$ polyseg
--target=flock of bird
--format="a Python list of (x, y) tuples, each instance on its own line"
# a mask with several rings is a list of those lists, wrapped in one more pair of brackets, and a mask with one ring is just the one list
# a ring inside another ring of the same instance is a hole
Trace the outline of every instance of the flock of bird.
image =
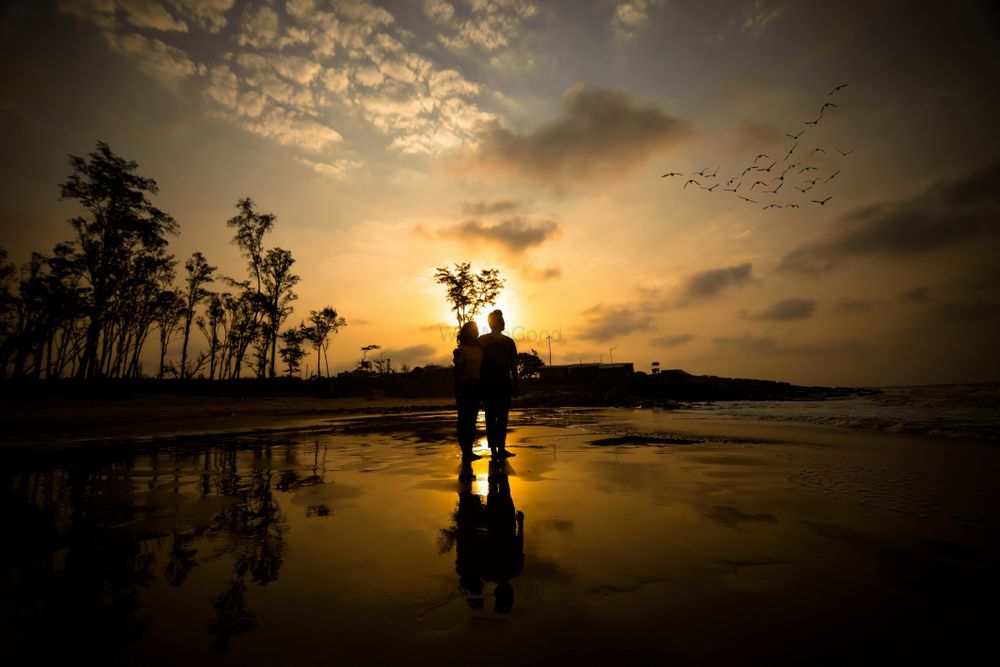
[[(824, 174), (818, 166), (800, 161), (788, 162), (795, 154), (803, 155), (805, 148), (799, 150), (800, 139), (810, 128), (818, 126), (829, 109), (838, 109), (837, 104), (827, 100), (821, 107), (816, 118), (805, 122), (797, 134), (785, 133), (793, 143), (781, 159), (762, 153), (758, 154), (749, 165), (723, 183), (718, 177), (719, 166), (710, 172), (708, 168), (688, 174), (673, 171), (662, 174), (661, 178), (672, 178), (680, 176), (690, 176), (681, 189), (686, 189), (690, 184), (711, 193), (722, 184), (722, 191), (731, 193), (749, 204), (762, 204), (762, 210), (789, 208), (801, 208), (796, 202), (776, 203), (763, 203), (761, 195), (782, 196), (778, 194), (788, 182), (789, 190), (796, 189), (803, 195), (815, 189), (820, 189), (841, 174), (840, 168)], [(807, 160), (818, 155), (838, 155), (845, 159), (855, 150), (842, 150), (838, 147), (826, 148), (817, 145), (800, 159)], [(809, 196), (809, 203), (824, 207), (834, 196), (828, 195), (822, 197), (817, 193)], [(851, 84), (842, 84), (833, 88), (827, 95), (828, 100)], [(715, 184), (707, 184), (714, 178)]]

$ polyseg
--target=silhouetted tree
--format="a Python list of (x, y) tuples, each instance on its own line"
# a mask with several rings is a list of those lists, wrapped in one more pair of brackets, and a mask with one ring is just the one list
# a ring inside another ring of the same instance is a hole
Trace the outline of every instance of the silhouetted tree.
[(304, 336), (317, 352), (317, 376), (322, 376), (322, 367), (320, 363), (320, 352), (326, 362), (326, 372), (329, 377), (329, 367), (326, 353), (329, 345), (329, 334), (338, 332), (342, 327), (347, 325), (346, 320), (340, 316), (333, 307), (328, 306), (319, 311), (310, 311), (309, 322), (303, 329)]
[(286, 329), (280, 336), (284, 344), (280, 349), (279, 353), (288, 370), (289, 377), (291, 377), (299, 372), (301, 361), (306, 354), (302, 346), (305, 340), (303, 326)]
[(213, 274), (216, 268), (208, 264), (201, 252), (195, 252), (185, 263), (185, 269), (187, 273), (185, 280), (185, 289), (182, 295), (184, 314), (182, 352), (180, 366), (180, 375), (182, 379), (188, 376), (187, 363), (187, 352), (191, 326), (194, 319), (196, 306), (209, 296), (209, 292), (202, 286), (213, 281)]
[(162, 379), (166, 370), (165, 362), (166, 350), (174, 336), (179, 332), (184, 314), (184, 305), (182, 299), (175, 291), (165, 290), (160, 293), (157, 304), (156, 322), (159, 329), (160, 349), (160, 356), (158, 378)]
[(210, 293), (207, 297), (206, 318), (197, 320), (197, 325), (207, 339), (209, 347), (208, 353), (209, 359), (209, 379), (215, 379), (219, 354), (227, 324), (226, 311), (223, 300), (223, 295), (216, 293)]
[(114, 154), (106, 143), (98, 142), (95, 150), (86, 157), (70, 156), (71, 175), (60, 185), (61, 199), (76, 199), (87, 211), (87, 215), (69, 220), (77, 236), (70, 244), (75, 260), (75, 267), (84, 280), (87, 290), (84, 306), (87, 323), (86, 336), (77, 373), (79, 377), (92, 378), (101, 375), (102, 345), (110, 334), (116, 298), (130, 276), (135, 255), (142, 252), (153, 252), (166, 246), (165, 234), (177, 232), (177, 224), (173, 218), (151, 204), (148, 196), (158, 193), (156, 181), (136, 175), (137, 163)]
[(495, 303), (504, 285), (498, 269), (483, 269), (478, 274), (472, 273), (470, 262), (456, 263), (454, 274), (445, 267), (437, 267), (434, 280), (446, 288), (446, 297), (456, 315), (458, 326), (463, 326), (466, 322), (475, 318), (485, 306)]
[[(262, 279), (264, 291), (265, 315), (262, 337), (265, 341), (264, 350), (270, 349), (270, 377), (275, 377), (275, 361), (278, 333), (281, 325), (291, 310), (289, 304), (298, 298), (292, 289), (301, 279), (290, 271), (294, 261), (290, 252), (281, 248), (274, 248), (267, 251), (262, 264)], [(261, 368), (259, 375), (264, 375)]]
[(541, 368), (545, 365), (535, 349), (531, 349), (530, 353), (526, 353), (522, 352), (517, 354), (515, 360), (519, 377), (535, 377)]

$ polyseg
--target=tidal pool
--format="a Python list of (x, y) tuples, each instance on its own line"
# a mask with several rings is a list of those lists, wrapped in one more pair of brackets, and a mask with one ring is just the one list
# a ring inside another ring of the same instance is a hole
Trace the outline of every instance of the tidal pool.
[[(978, 598), (996, 593), (993, 496), (951, 498), (947, 480), (913, 480), (913, 450), (894, 456), (891, 445), (865, 451), (856, 433), (805, 442), (799, 430), (782, 439), (744, 425), (690, 429), (646, 411), (641, 434), (631, 411), (517, 414), (508, 441), (516, 457), (500, 464), (484, 459), (462, 466), (449, 414), (347, 419), (320, 430), (46, 451), (7, 450), (0, 468), (0, 499), (5, 530), (0, 594), (5, 652), (24, 664), (94, 656), (115, 664), (429, 664), (460, 660), (478, 664), (586, 661), (710, 663), (841, 662), (904, 656), (982, 657), (996, 648), (992, 622), (973, 608)], [(915, 482), (947, 507), (936, 514), (904, 511)], [(870, 485), (876, 501), (841, 478), (852, 470)]]

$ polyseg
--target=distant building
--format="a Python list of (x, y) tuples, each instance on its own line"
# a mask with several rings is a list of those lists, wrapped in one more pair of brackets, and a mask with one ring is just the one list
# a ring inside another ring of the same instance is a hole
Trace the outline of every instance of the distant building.
[(556, 365), (543, 366), (538, 370), (540, 379), (550, 381), (583, 381), (604, 380), (627, 376), (634, 373), (634, 367), (632, 363), (580, 363), (576, 364)]

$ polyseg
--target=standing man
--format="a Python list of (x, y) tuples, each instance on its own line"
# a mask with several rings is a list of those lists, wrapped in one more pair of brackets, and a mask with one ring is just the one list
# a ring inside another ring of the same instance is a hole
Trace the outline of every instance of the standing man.
[(512, 396), (517, 393), (516, 346), (513, 340), (502, 333), (505, 327), (502, 311), (494, 310), (487, 316), (491, 333), (482, 335), (478, 340), (483, 352), (483, 358), (480, 375), (480, 385), (485, 416), (487, 441), (494, 457), (511, 457), (516, 455), (507, 451), (505, 445), (508, 417)]

